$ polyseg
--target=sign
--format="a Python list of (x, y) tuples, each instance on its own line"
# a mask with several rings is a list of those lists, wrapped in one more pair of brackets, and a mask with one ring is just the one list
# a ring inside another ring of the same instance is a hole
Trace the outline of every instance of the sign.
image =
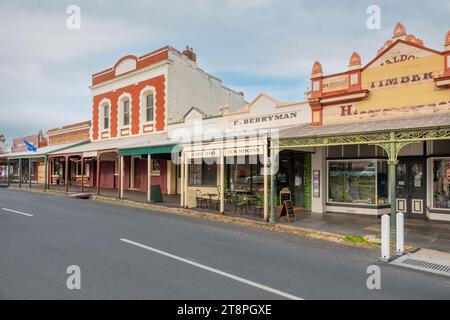
[(314, 170), (313, 173), (313, 197), (316, 198), (320, 198), (320, 171), (318, 170)]
[(287, 221), (290, 223), (295, 221), (295, 215), (293, 203), (291, 200), (286, 200), (288, 201), (284, 201), (280, 212), (278, 217), (278, 221), (281, 219), (279, 218), (286, 216)]
[(239, 147), (227, 149), (224, 150), (224, 156), (228, 157), (231, 156), (238, 156), (251, 155), (255, 155), (262, 154), (263, 152), (263, 146), (249, 146), (247, 147)]
[(430, 81), (434, 79), (435, 77), (435, 73), (433, 72), (427, 72), (419, 74), (408, 75), (392, 78), (380, 80), (371, 82), (370, 87), (370, 89), (379, 88), (383, 88), (402, 85), (419, 83), (426, 80)]
[(284, 203), (286, 201), (290, 201), (292, 200), (291, 195), (291, 193), (289, 189), (287, 188), (283, 188), (280, 192), (280, 205)]
[(297, 118), (297, 112), (285, 112), (287, 113), (267, 114), (269, 115), (258, 116), (241, 119), (237, 119), (232, 121), (233, 126), (245, 125), (252, 124), (257, 124), (277, 121), (289, 119), (293, 119)]
[(186, 152), (186, 158), (189, 159), (202, 159), (219, 157), (220, 155), (220, 150), (218, 149), (212, 149), (208, 150), (199, 150)]

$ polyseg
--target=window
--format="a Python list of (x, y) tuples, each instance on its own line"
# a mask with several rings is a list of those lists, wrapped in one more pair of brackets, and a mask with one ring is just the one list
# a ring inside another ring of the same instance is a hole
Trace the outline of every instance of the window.
[(217, 164), (209, 159), (206, 161), (204, 161), (200, 164), (193, 163), (189, 165), (189, 185), (194, 186), (217, 186)]
[(387, 174), (388, 170), (386, 161), (374, 160), (362, 160), (352, 161), (329, 161), (328, 180), (329, 189), (328, 196), (328, 201), (332, 203), (347, 203), (365, 205), (388, 204), (388, 178)]
[(130, 124), (130, 101), (128, 100), (124, 100), (123, 103), (123, 126), (129, 126)]
[(157, 159), (152, 159), (152, 170), (151, 175), (159, 176), (160, 175), (161, 165), (161, 160)]
[(150, 94), (146, 96), (146, 107), (145, 111), (146, 117), (146, 122), (152, 122), (154, 119), (154, 98), (153, 94)]
[(103, 128), (104, 130), (108, 130), (109, 129), (110, 119), (109, 120), (110, 109), (109, 105), (105, 105), (103, 108)]
[(433, 161), (433, 207), (437, 209), (445, 209), (450, 210), (450, 157), (445, 159), (439, 159)]
[(247, 190), (251, 193), (262, 193), (264, 185), (263, 167), (260, 162), (246, 155), (244, 164), (239, 164), (237, 157), (234, 157), (233, 162), (235, 164), (229, 164), (229, 184), (231, 189)]

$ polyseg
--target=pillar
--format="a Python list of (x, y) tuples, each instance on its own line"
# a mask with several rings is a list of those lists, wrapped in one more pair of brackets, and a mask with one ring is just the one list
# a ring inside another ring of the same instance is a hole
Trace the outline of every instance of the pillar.
[(69, 157), (67, 156), (65, 156), (65, 191), (68, 192), (69, 186), (69, 181), (68, 183), (69, 175)]
[(30, 157), (28, 160), (28, 178), (29, 188), (33, 187), (32, 186), (32, 182), (31, 179), (32, 177), (31, 173), (32, 169), (32, 160)]
[(7, 160), (7, 185), (9, 188), (10, 184), (10, 163), (8, 158)]
[(271, 177), (270, 186), (270, 220), (269, 220), (272, 224), (276, 223), (276, 217), (277, 215), (275, 211), (276, 191), (276, 167), (275, 162), (276, 160), (275, 151), (272, 147), (270, 150), (270, 179)]
[(188, 163), (187, 159), (185, 159), (184, 168), (184, 177), (185, 175), (184, 184), (184, 203), (183, 207), (187, 208), (188, 206), (188, 187), (187, 189), (188, 184), (189, 174), (188, 167)]
[(120, 156), (120, 163), (119, 161), (120, 169), (119, 177), (120, 183), (120, 187), (119, 198), (121, 199), (123, 198), (124, 190), (124, 156)]
[(45, 156), (44, 161), (44, 190), (47, 190), (48, 176), (48, 156)]
[(220, 214), (222, 214), (222, 216), (225, 212), (225, 199), (224, 195), (225, 191), (225, 160), (224, 151), (223, 147), (221, 151), (220, 166), (220, 180), (221, 178), (220, 185), (220, 196), (219, 194), (220, 200)]
[(20, 157), (19, 162), (19, 187), (21, 187), (22, 183), (22, 160)]
[(185, 194), (184, 196), (185, 191), (184, 186), (185, 173), (184, 168), (184, 158), (183, 153), (181, 153), (180, 162), (180, 171), (181, 169), (180, 176), (180, 198), (180, 206), (183, 207), (184, 207), (184, 200)]
[[(263, 201), (264, 211), (264, 221), (269, 221), (269, 184), (270, 170), (268, 155), (268, 144), (264, 145), (263, 160), (263, 172), (264, 186), (263, 197), (264, 197)], [(267, 138), (266, 141), (267, 143)]]
[(147, 202), (150, 203), (151, 201), (151, 185), (152, 187), (151, 179), (152, 165), (152, 161), (151, 154), (148, 154), (147, 163)]
[(396, 231), (396, 217), (397, 213), (396, 202), (396, 168), (398, 164), (398, 160), (390, 160), (388, 161), (389, 171), (389, 188), (391, 204), (391, 230), (394, 235)]
[(96, 187), (97, 195), (100, 195), (100, 153), (97, 154), (96, 165)]
[(81, 160), (81, 193), (83, 193), (84, 189), (84, 158), (82, 155)]

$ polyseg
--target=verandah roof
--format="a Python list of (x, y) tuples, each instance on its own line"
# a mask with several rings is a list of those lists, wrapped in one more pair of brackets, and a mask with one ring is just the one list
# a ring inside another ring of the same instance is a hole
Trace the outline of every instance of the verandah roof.
[(420, 115), (412, 117), (394, 118), (386, 118), (382, 120), (361, 121), (349, 123), (317, 126), (308, 125), (280, 130), (279, 135), (279, 147), (283, 148), (300, 147), (314, 147), (353, 144), (380, 144), (393, 142), (405, 144), (431, 140), (450, 139), (450, 112), (428, 115)]
[(11, 160), (20, 159), (26, 159), (31, 158), (35, 159), (40, 158), (44, 158), (45, 156), (54, 152), (60, 152), (69, 149), (73, 147), (80, 146), (87, 144), (90, 141), (79, 141), (77, 142), (73, 142), (55, 145), (48, 146), (40, 148), (38, 148), (36, 152), (29, 151), (23, 152), (13, 153), (2, 155), (1, 154), (0, 158)]

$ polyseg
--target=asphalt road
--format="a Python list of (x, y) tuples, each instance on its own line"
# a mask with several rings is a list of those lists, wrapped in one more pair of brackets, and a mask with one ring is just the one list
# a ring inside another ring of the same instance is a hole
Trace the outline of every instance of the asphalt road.
[[(4, 189), (0, 189), (0, 299), (251, 299), (450, 299), (450, 279), (443, 277), (378, 263), (378, 252), (339, 245), (326, 242), (227, 224), (101, 203), (90, 200), (80, 200)], [(381, 290), (369, 290), (366, 285), (367, 267), (374, 264), (381, 266)], [(67, 268), (71, 265), (78, 265), (81, 271), (81, 290), (67, 290)]]

